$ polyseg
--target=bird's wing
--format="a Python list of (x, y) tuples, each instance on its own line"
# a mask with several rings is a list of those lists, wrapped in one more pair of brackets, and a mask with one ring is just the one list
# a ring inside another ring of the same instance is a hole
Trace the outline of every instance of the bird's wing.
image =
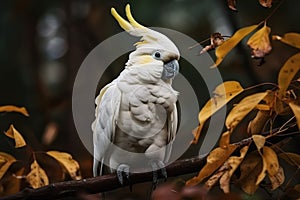
[(96, 105), (95, 114), (95, 120), (92, 125), (93, 134), (94, 152), (94, 157), (93, 172), (94, 176), (97, 176), (99, 161), (101, 161), (100, 174), (102, 173), (103, 162), (106, 150), (114, 139), (115, 134), (116, 122), (118, 118), (121, 99), (121, 92), (117, 86), (117, 82), (114, 81), (104, 87), (100, 92), (95, 101)]
[(168, 134), (167, 143), (168, 145), (166, 149), (166, 153), (164, 161), (167, 162), (170, 158), (172, 149), (172, 145), (174, 141), (177, 132), (178, 120), (178, 116), (176, 103), (173, 104), (174, 108), (173, 111), (168, 115), (167, 122), (167, 126)]

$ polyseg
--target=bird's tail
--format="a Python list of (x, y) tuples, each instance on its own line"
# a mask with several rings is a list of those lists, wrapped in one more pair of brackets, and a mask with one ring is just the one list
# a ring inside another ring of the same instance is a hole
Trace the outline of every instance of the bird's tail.
[(99, 162), (94, 156), (93, 165), (93, 175), (94, 177), (98, 176), (98, 170)]

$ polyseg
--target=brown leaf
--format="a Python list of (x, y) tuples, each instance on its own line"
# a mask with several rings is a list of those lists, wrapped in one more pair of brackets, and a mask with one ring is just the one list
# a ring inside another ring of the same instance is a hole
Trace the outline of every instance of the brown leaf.
[(235, 32), (233, 36), (229, 39), (225, 41), (224, 42), (223, 44), (216, 48), (216, 52), (215, 52), (217, 59), (214, 66), (212, 67), (217, 67), (223, 60), (228, 53), (245, 37), (253, 31), (259, 26), (257, 25), (254, 25), (250, 26), (242, 28)]
[(241, 174), (241, 175), (238, 182), (239, 182), (240, 185), (242, 190), (248, 194), (254, 194), (258, 187), (256, 184), (256, 181), (258, 176), (261, 172), (263, 164), (262, 163), (262, 159), (258, 152), (256, 151), (255, 151), (246, 155), (246, 156), (240, 166)]
[(230, 193), (230, 180), (233, 174), (238, 167), (241, 163), (246, 155), (249, 148), (249, 146), (244, 146), (240, 151), (240, 156), (231, 156), (227, 161), (228, 168), (221, 177), (219, 183), (220, 181), (220, 187), (223, 191), (225, 193)]
[(0, 112), (17, 112), (22, 114), (28, 117), (29, 115), (25, 107), (19, 107), (11, 105), (8, 105), (4, 106), (0, 106)]
[(26, 179), (29, 184), (35, 189), (44, 186), (48, 185), (49, 183), (48, 177), (46, 173), (39, 165), (35, 159), (31, 165), (31, 171), (27, 174)]
[(212, 34), (211, 35), (211, 45), (215, 46), (213, 47), (215, 48), (223, 44), (224, 42), (224, 37), (220, 34), (222, 33), (216, 32)]
[(264, 148), (265, 140), (266, 140), (264, 136), (260, 135), (252, 135), (252, 138), (258, 150), (259, 152), (263, 146)]
[(267, 7), (268, 8), (272, 7), (272, 4), (273, 0), (259, 0), (259, 2), (263, 7)]
[(243, 99), (234, 107), (233, 108), (228, 115), (225, 122), (227, 129), (232, 130), (236, 127), (245, 116), (256, 107), (261, 100), (267, 95), (267, 92), (262, 92), (264, 93), (258, 93), (248, 96)]
[(44, 171), (46, 171), (50, 183), (59, 182), (64, 181), (66, 178), (66, 171), (56, 159), (49, 155), (45, 152), (36, 152), (35, 154), (35, 158), (37, 162), (38, 162), (40, 166), (43, 166)]
[(284, 98), (286, 94), (286, 90), (287, 90), (290, 84), (296, 73), (299, 71), (300, 67), (300, 53), (297, 53), (289, 58), (285, 63), (281, 69), (278, 76), (279, 96), (280, 100)]
[(5, 135), (15, 140), (15, 148), (17, 148), (21, 147), (26, 146), (26, 143), (24, 139), (20, 133), (15, 129), (13, 125), (10, 125), (9, 129), (5, 132)]
[(269, 37), (271, 30), (270, 28), (266, 26), (266, 23), (264, 26), (250, 37), (247, 43), (247, 44), (251, 49), (251, 53), (253, 58), (263, 58), (266, 54), (270, 53), (271, 49), (272, 49)]
[(15, 162), (16, 162), (16, 159), (12, 156), (9, 154), (2, 152), (0, 152), (0, 181), (1, 179), (7, 171), (11, 165)]
[[(219, 46), (224, 42), (224, 37), (220, 34), (222, 33), (217, 32), (216, 33), (212, 33), (210, 37), (210, 45), (205, 46), (200, 52), (200, 54), (202, 54), (209, 51), (214, 49)], [(201, 44), (202, 43), (198, 43), (190, 47), (189, 48), (189, 49), (194, 48), (196, 46)]]
[(263, 168), (257, 179), (256, 184), (257, 186), (265, 177), (267, 172), (269, 176), (274, 176), (278, 173), (279, 169), (279, 164), (277, 155), (272, 148), (265, 146), (263, 148), (263, 153), (262, 151), (261, 155), (263, 159)]
[(211, 45), (206, 45), (200, 52), (199, 54), (203, 54), (204, 53), (212, 50), (215, 49), (214, 45), (210, 44)]
[(300, 106), (297, 104), (293, 102), (290, 102), (289, 105), (293, 112), (296, 118), (298, 126), (299, 131), (300, 129)]
[(227, 0), (228, 6), (231, 10), (236, 11), (237, 11), (236, 4), (236, 0)]
[(0, 191), (0, 196), (3, 196), (12, 195), (20, 191), (20, 189), (22, 178), (18, 178), (23, 176), (24, 168), (22, 168), (15, 173), (11, 175), (11, 174), (5, 176), (3, 181), (2, 179), (1, 182), (3, 189), (4, 190)]
[(75, 180), (79, 180), (83, 177), (81, 177), (79, 169), (80, 169), (79, 165), (77, 161), (73, 159), (71, 155), (67, 153), (63, 152), (53, 151), (48, 151), (47, 154), (56, 159), (63, 167), (68, 173), (71, 177), (71, 178)]
[(299, 33), (295, 33), (291, 32), (292, 33), (287, 33), (282, 37), (277, 35), (273, 35), (272, 38), (274, 40), (278, 40), (284, 43), (297, 48), (300, 48), (300, 35)]
[(283, 198), (289, 200), (299, 200), (300, 196), (300, 184), (296, 184), (296, 185), (286, 188)]
[(216, 185), (218, 181), (228, 169), (228, 167), (229, 167), (227, 162), (225, 162), (220, 168), (220, 169), (215, 172), (205, 183), (205, 187), (209, 190), (215, 185)]
[(210, 39), (210, 45), (205, 46), (200, 52), (200, 54), (201, 54), (214, 49), (219, 46), (224, 42), (224, 38), (220, 33), (216, 32), (217, 33), (212, 33)]
[(282, 185), (285, 179), (284, 172), (282, 167), (279, 167), (279, 170), (278, 170), (277, 174), (273, 175), (275, 176), (270, 176), (269, 174), (269, 178), (272, 186), (272, 190), (274, 190), (278, 188), (278, 187)]
[(294, 186), (294, 189), (300, 193), (300, 184), (298, 184)]
[(193, 132), (194, 136), (194, 139), (192, 143), (195, 144), (197, 143), (202, 129), (205, 122), (215, 113), (230, 101), (244, 90), (240, 84), (239, 82), (233, 81), (227, 81), (217, 86), (215, 90), (214, 91), (214, 97), (209, 100), (201, 110), (198, 117), (200, 125), (198, 126), (197, 130)]
[(280, 152), (279, 157), (283, 159), (291, 165), (295, 166), (299, 168), (300, 166), (300, 155), (295, 153), (281, 153)]
[(279, 99), (278, 95), (278, 91), (268, 91), (268, 93), (266, 97), (265, 96), (264, 100), (269, 107), (270, 105), (270, 110), (274, 110), (277, 114), (280, 114), (284, 112), (283, 102)]
[(227, 148), (223, 149), (225, 148), (218, 147), (212, 151), (210, 153), (207, 158), (207, 162), (205, 166), (202, 168), (197, 177), (194, 177), (186, 182), (186, 185), (190, 185), (191, 186), (196, 185), (212, 174), (217, 169), (224, 164), (224, 163), (228, 158), (234, 151), (237, 147), (236, 145), (230, 144)]
[(271, 148), (278, 154), (282, 152), (282, 149), (292, 141), (292, 137), (285, 137), (287, 138), (282, 138), (280, 141), (276, 143), (271, 145)]
[(256, 134), (260, 134), (262, 132), (265, 125), (268, 120), (270, 119), (271, 115), (270, 111), (260, 110), (259, 110), (256, 115), (254, 119), (249, 122), (247, 130), (248, 134), (252, 135)]

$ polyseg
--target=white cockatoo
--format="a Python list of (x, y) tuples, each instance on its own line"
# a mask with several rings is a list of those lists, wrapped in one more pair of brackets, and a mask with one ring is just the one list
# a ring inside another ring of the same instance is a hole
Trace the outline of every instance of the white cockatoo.
[[(164, 165), (168, 160), (170, 156), (172, 143), (176, 134), (178, 118), (176, 104), (178, 93), (171, 87), (172, 79), (179, 73), (179, 67), (178, 60), (180, 56), (178, 49), (172, 41), (164, 35), (158, 32), (143, 26), (136, 22), (132, 16), (129, 4), (126, 7), (126, 14), (128, 21), (124, 19), (112, 7), (111, 12), (122, 28), (130, 34), (137, 37), (141, 37), (141, 41), (136, 44), (136, 50), (130, 53), (128, 62), (126, 63), (125, 68), (115, 80), (105, 86), (100, 92), (96, 99), (95, 119), (92, 125), (94, 150), (94, 161), (93, 172), (94, 176), (103, 174), (103, 164), (105, 163), (109, 168), (110, 172), (117, 171), (118, 178), (121, 184), (129, 176), (129, 172), (136, 171), (139, 167), (143, 168), (146, 164), (154, 170), (162, 169)], [(162, 175), (166, 177), (166, 171), (161, 171)], [(153, 177), (153, 182), (157, 181), (157, 177)]]

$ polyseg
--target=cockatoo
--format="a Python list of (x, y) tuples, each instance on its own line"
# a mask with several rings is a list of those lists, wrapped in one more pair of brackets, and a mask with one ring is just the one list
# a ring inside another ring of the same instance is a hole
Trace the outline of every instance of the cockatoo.
[[(179, 66), (178, 61), (180, 57), (180, 53), (175, 45), (169, 38), (162, 34), (139, 24), (132, 16), (129, 5), (125, 9), (128, 20), (123, 19), (113, 7), (110, 11), (121, 27), (131, 35), (142, 38), (140, 42), (136, 43), (136, 50), (130, 53), (128, 62), (126, 63), (125, 68), (116, 79), (101, 89), (100, 93), (96, 98), (95, 120), (92, 124), (94, 151), (94, 157), (93, 172), (94, 176), (103, 175), (103, 163), (109, 166), (109, 172), (116, 172), (120, 183), (123, 184), (125, 179), (129, 177), (129, 173), (133, 171), (138, 171), (138, 167), (143, 167), (147, 162), (154, 172), (153, 181), (157, 183), (157, 170), (162, 169), (161, 173), (166, 179), (166, 173), (164, 165), (168, 160), (170, 156), (172, 143), (176, 135), (178, 118), (176, 105), (178, 94), (171, 86), (173, 78), (179, 73)], [(139, 155), (144, 155), (145, 161), (138, 158)]]

